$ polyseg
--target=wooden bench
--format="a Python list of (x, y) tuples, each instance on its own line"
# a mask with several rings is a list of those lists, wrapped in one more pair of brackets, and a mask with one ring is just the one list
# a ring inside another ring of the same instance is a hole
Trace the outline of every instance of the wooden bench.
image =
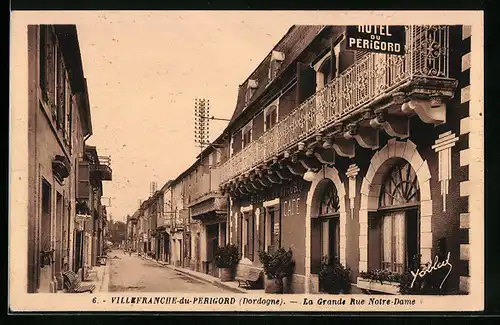
[(66, 292), (71, 293), (81, 293), (88, 292), (92, 293), (95, 289), (95, 285), (81, 286), (81, 282), (76, 273), (70, 270), (71, 271), (67, 271), (63, 272), (64, 286)]
[(238, 265), (236, 274), (235, 278), (238, 282), (239, 287), (243, 285), (248, 287), (249, 288), (254, 288), (261, 278), (262, 273), (263, 273), (261, 269), (255, 267), (247, 266), (242, 266)]

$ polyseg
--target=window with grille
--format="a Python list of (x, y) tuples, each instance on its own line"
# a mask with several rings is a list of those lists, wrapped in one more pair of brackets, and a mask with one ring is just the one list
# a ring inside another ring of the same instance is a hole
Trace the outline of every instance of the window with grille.
[(312, 230), (311, 246), (313, 249), (311, 256), (311, 273), (316, 274), (320, 272), (322, 258), (325, 257), (339, 261), (340, 255), (340, 239), (339, 204), (340, 202), (335, 184), (330, 179), (324, 179), (320, 185), (322, 189), (320, 193), (319, 200), (318, 215), (311, 219), (311, 232)]
[(416, 175), (409, 163), (405, 161), (394, 166), (388, 173), (385, 181), (382, 185), (379, 204), (381, 241), (381, 268), (400, 273), (405, 272), (419, 250), (419, 229), (418, 206), (420, 198), (420, 191)]

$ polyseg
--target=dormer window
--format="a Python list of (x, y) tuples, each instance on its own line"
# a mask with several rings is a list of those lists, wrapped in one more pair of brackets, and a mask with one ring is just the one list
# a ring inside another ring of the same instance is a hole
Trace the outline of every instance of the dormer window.
[(252, 136), (253, 120), (252, 120), (242, 128), (242, 148), (245, 148), (252, 140)]
[(245, 95), (245, 108), (250, 102), (250, 101), (254, 94), (258, 86), (258, 81), (253, 79), (249, 79), (247, 83), (247, 87)]
[(268, 73), (268, 84), (272, 82), (277, 76), (280, 69), (281, 65), (285, 58), (285, 54), (281, 52), (276, 51), (272, 51)]
[(278, 121), (278, 107), (279, 99), (276, 99), (272, 104), (265, 108), (264, 113), (264, 131), (266, 131), (272, 128)]

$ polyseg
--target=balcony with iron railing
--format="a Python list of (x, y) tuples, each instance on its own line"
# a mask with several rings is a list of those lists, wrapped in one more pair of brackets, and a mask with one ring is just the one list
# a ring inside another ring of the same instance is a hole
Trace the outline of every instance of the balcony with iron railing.
[(172, 216), (169, 214), (164, 213), (160, 213), (157, 220), (157, 227), (159, 228), (163, 227), (168, 228), (171, 226), (171, 222)]
[(220, 181), (220, 169), (211, 166), (207, 173), (203, 174), (197, 181), (193, 186), (191, 193), (192, 201), (188, 204), (191, 206), (203, 201), (209, 197), (206, 196), (215, 196), (219, 195), (220, 187), (219, 189)]
[[(316, 135), (328, 133), (335, 126), (341, 125), (339, 134), (347, 133), (350, 119), (367, 112), (374, 118), (376, 110), (389, 102), (398, 104), (401, 113), (401, 105), (417, 97), (430, 97), (440, 105), (442, 101), (452, 97), (456, 82), (449, 78), (449, 26), (408, 26), (406, 30), (406, 47), (404, 55), (394, 55), (375, 53), (367, 53), (356, 60), (351, 66), (306, 100), (274, 126), (229, 159), (217, 169), (219, 184), (222, 185), (253, 170), (260, 165), (270, 161), (298, 144), (312, 138)], [(429, 108), (417, 109), (411, 106), (415, 113), (424, 115), (429, 113)], [(435, 102), (431, 102), (432, 108), (436, 107)]]
[(111, 181), (112, 179), (111, 158), (108, 156), (99, 156), (98, 159), (98, 163), (96, 164), (91, 164), (90, 167), (90, 172), (92, 176), (105, 181)]

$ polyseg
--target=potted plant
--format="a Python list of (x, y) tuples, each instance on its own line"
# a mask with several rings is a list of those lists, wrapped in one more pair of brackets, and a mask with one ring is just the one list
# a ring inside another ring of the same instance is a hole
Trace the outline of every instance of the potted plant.
[(320, 273), (319, 274), (319, 280), (320, 290), (330, 294), (349, 293), (351, 285), (350, 282), (350, 276), (351, 272), (349, 268), (345, 268), (337, 259), (325, 256), (322, 260)]
[(389, 294), (398, 294), (400, 290), (400, 285), (402, 277), (402, 274), (395, 272), (383, 269), (372, 269), (365, 272), (364, 271), (360, 272), (357, 282), (358, 288), (366, 290), (371, 291), (381, 292)]
[(283, 293), (283, 279), (291, 276), (293, 271), (294, 265), (295, 264), (292, 258), (292, 253), (291, 249), (287, 250), (281, 248), (270, 253), (263, 251), (259, 251), (259, 259), (263, 266), (264, 272), (266, 274), (265, 289), (265, 293)]
[(221, 246), (217, 248), (214, 254), (214, 261), (217, 268), (219, 268), (219, 274), (221, 281), (232, 281), (234, 278), (234, 270), (239, 260), (239, 254), (237, 246), (230, 244), (232, 245)]

